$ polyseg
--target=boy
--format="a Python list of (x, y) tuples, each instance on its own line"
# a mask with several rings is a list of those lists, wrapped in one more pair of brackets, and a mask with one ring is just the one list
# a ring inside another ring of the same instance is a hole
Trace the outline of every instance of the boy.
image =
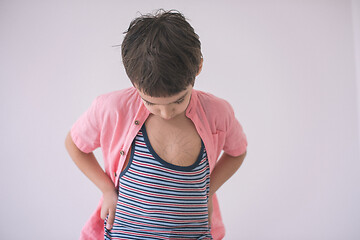
[[(201, 71), (203, 62), (199, 38), (181, 13), (174, 11), (159, 11), (154, 15), (144, 15), (132, 21), (122, 44), (122, 58), (126, 72), (134, 87), (101, 95), (96, 98), (89, 109), (74, 123), (66, 139), (66, 147), (72, 159), (82, 172), (102, 191), (103, 195), (98, 207), (82, 230), (80, 239), (174, 239), (178, 238), (197, 239), (222, 239), (225, 233), (215, 192), (232, 176), (241, 165), (246, 155), (247, 140), (241, 126), (237, 120), (229, 103), (210, 94), (193, 89), (195, 78)], [(105, 172), (100, 167), (92, 152), (98, 147), (102, 148)], [(223, 155), (217, 160), (223, 149)]]

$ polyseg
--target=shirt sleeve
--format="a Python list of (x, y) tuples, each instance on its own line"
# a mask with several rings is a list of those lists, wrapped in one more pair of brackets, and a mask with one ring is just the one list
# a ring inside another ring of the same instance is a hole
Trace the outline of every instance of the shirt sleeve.
[(234, 157), (239, 156), (245, 153), (247, 149), (247, 145), (248, 145), (246, 136), (241, 125), (237, 119), (236, 118), (233, 109), (230, 104), (227, 104), (228, 106), (230, 120), (229, 118), (229, 124), (227, 130), (226, 129), (225, 143), (223, 148), (224, 152)]
[(71, 129), (71, 136), (75, 144), (82, 152), (89, 153), (93, 151), (100, 146), (100, 137), (101, 131), (98, 105), (99, 107), (99, 97), (97, 97), (92, 103), (90, 107), (81, 115), (73, 125)]

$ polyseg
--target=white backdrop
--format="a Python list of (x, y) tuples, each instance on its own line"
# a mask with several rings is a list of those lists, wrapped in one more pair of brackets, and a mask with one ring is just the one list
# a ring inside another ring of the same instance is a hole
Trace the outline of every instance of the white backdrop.
[[(177, 9), (184, 13), (200, 36), (204, 58), (204, 66), (194, 88), (210, 92), (229, 101), (233, 106), (248, 138), (248, 154), (240, 170), (218, 191), (228, 239), (275, 240), (283, 239), (302, 240), (360, 239), (359, 132), (360, 101), (356, 99), (360, 92), (360, 80), (356, 81), (356, 72), (360, 73), (359, 62), (359, 41), (360, 1), (341, 0), (255, 1), (160, 1), (102, 1), (88, 0), (50, 1), (0, 0), (0, 148), (1, 152), (0, 171), (1, 190), (0, 197), (0, 239), (77, 239), (83, 225), (95, 208), (101, 195), (100, 191), (77, 169), (65, 150), (64, 139), (71, 126), (97, 95), (130, 86), (121, 63), (120, 48), (111, 46), (120, 44), (130, 21), (141, 13), (147, 13), (159, 8)], [(101, 163), (101, 150), (96, 150), (96, 155)]]

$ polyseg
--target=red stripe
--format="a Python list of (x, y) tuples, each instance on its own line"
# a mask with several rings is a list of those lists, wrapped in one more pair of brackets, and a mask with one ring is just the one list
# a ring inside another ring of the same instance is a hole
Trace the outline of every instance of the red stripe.
[[(143, 215), (139, 215), (128, 212), (127, 212), (120, 210), (116, 210), (116, 212), (121, 213), (125, 215), (131, 216), (137, 218), (148, 220), (153, 220), (162, 222), (167, 223), (185, 224), (186, 223), (197, 223), (204, 222), (204, 219), (200, 220), (180, 220), (168, 219), (152, 217), (147, 216)], [(177, 225), (177, 227), (181, 227), (179, 226)]]
[[(134, 160), (133, 159), (133, 163), (136, 163), (137, 165), (149, 167), (150, 168), (157, 169), (172, 173), (178, 174), (191, 176), (196, 175), (200, 175), (198, 174), (202, 173), (208, 169), (208, 167), (203, 168), (199, 170), (192, 172), (177, 171), (172, 169), (166, 168), (156, 165), (149, 164), (141, 162)], [(153, 156), (152, 158), (154, 159)], [(177, 164), (176, 166), (178, 166)]]
[(163, 239), (168, 239), (168, 238), (160, 236), (156, 236), (147, 234), (136, 233), (132, 232), (128, 232), (120, 230), (113, 230), (110, 232), (115, 233), (121, 233), (126, 234), (131, 236), (132, 235), (136, 236), (149, 237), (155, 237)]
[[(121, 192), (120, 191), (119, 196), (139, 202), (140, 202), (151, 205), (158, 206), (162, 206), (179, 207), (189, 207), (189, 205), (187, 204), (174, 204), (159, 202), (153, 202), (147, 201), (137, 198), (126, 195)], [(198, 208), (203, 207), (207, 207), (207, 204), (192, 204), (191, 207)]]
[(133, 173), (138, 174), (140, 176), (145, 176), (150, 177), (154, 179), (160, 179), (165, 180), (170, 182), (174, 182), (174, 181), (178, 183), (199, 183), (203, 182), (206, 177), (206, 175), (204, 178), (197, 180), (186, 181), (177, 179), (164, 177), (156, 175), (145, 173), (140, 172), (130, 168), (129, 171)]
[[(165, 233), (182, 234), (186, 233), (189, 234), (207, 234), (207, 231), (191, 231), (193, 232), (187, 231), (181, 231), (171, 230), (171, 229), (168, 231), (152, 230), (148, 229), (136, 229), (138, 230), (151, 233)], [(127, 222), (132, 223), (134, 222), (123, 218), (120, 218), (116, 217), (117, 220)], [(121, 230), (116, 230), (116, 225), (114, 225), (112, 232), (113, 233), (121, 232)], [(130, 234), (128, 235), (135, 234), (136, 233), (130, 232), (126, 234)], [(177, 226), (177, 228), (181, 228), (183, 226)], [(204, 225), (201, 225), (201, 227), (204, 227)], [(172, 227), (167, 227), (170, 228), (175, 229)], [(167, 228), (166, 226), (162, 228)], [(183, 227), (187, 227), (189, 226), (185, 226)], [(147, 225), (149, 224), (144, 224)], [(149, 226), (151, 226), (150, 224)], [(157, 227), (156, 225), (155, 227)], [(158, 237), (157, 235), (156, 237)], [(171, 239), (173, 239), (172, 237)], [(182, 237), (181, 239), (183, 239)]]
[(155, 158), (150, 154), (143, 153), (138, 151), (134, 151), (134, 154), (140, 156), (147, 157), (153, 159)]
[(135, 140), (135, 144), (137, 145), (146, 146), (146, 143), (144, 142), (140, 142), (142, 141)]
[(146, 183), (147, 182), (141, 182), (134, 179), (130, 179), (130, 178), (124, 175), (123, 178), (123, 179), (127, 180), (132, 183), (138, 183), (136, 184), (147, 186), (162, 189), (171, 190), (180, 191), (189, 192), (206, 191), (204, 190), (208, 187), (206, 186), (202, 187), (204, 188), (179, 188), (166, 186), (162, 185)]
[(121, 187), (131, 191), (152, 196), (163, 198), (173, 199), (186, 200), (202, 200), (206, 199), (206, 196), (174, 196), (162, 194), (158, 194), (142, 191), (125, 185), (121, 185), (123, 186)]
[[(181, 216), (188, 215), (194, 216), (207, 214), (208, 213), (207, 211), (197, 212), (175, 212), (171, 211), (155, 210), (145, 210), (147, 209), (137, 207), (133, 205), (128, 204), (123, 202), (123, 203), (120, 204), (128, 207), (142, 212), (151, 213), (159, 213), (164, 214), (177, 215)], [(192, 222), (191, 220), (190, 222)]]

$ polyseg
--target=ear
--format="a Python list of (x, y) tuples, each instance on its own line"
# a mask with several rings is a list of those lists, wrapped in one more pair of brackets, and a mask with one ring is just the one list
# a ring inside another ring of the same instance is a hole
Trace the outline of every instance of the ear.
[(203, 57), (201, 57), (201, 62), (200, 63), (198, 72), (196, 76), (197, 76), (201, 73), (203, 64)]

